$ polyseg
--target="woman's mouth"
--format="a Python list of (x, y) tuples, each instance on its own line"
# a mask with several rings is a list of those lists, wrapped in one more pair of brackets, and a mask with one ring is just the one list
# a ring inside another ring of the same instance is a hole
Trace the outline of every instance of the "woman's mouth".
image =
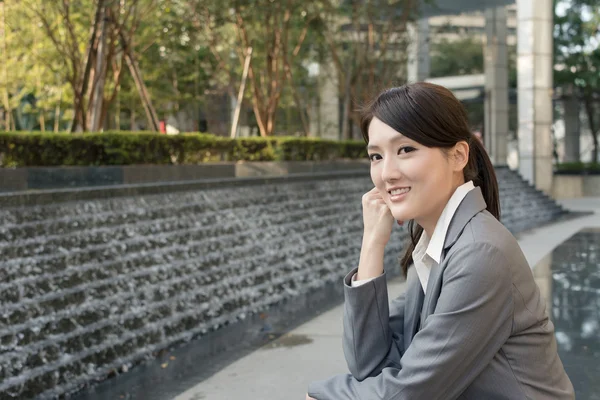
[(404, 187), (400, 188), (395, 188), (391, 190), (387, 191), (390, 196), (390, 200), (393, 202), (401, 201), (411, 189), (410, 187)]

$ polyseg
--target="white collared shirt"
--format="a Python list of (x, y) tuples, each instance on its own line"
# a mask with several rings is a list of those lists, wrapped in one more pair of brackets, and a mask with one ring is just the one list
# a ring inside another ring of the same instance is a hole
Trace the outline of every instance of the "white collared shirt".
[[(437, 222), (431, 240), (424, 230), (423, 233), (412, 254), (414, 265), (424, 292), (426, 292), (430, 272), (434, 263), (439, 264), (441, 257), (446, 236), (450, 223), (460, 204), (469, 192), (474, 189), (474, 185), (472, 181), (468, 181), (457, 188), (445, 207)], [(356, 273), (351, 282), (353, 287), (359, 286), (372, 280), (373, 278), (362, 280), (356, 280)]]

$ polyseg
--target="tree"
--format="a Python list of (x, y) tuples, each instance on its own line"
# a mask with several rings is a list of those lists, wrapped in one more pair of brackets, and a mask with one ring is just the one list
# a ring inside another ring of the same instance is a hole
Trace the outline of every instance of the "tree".
[(206, 93), (218, 86), (218, 82), (227, 81), (226, 74), (218, 69), (215, 61), (210, 53), (202, 24), (189, 16), (193, 14), (192, 4), (186, 1), (169, 1), (160, 4), (160, 17), (155, 24), (146, 23), (141, 26), (137, 33), (140, 43), (139, 61), (144, 72), (149, 91), (152, 93), (153, 103), (160, 113), (176, 113), (181, 110), (194, 110), (194, 121), (198, 127), (197, 113), (205, 104)]
[[(73, 118), (71, 130), (100, 130), (104, 125), (108, 109), (118, 94), (123, 71), (123, 60), (127, 66), (135, 83), (147, 113), (150, 127), (157, 131), (158, 121), (139, 69), (135, 53), (135, 34), (141, 22), (147, 18), (155, 9), (159, 0), (130, 0), (126, 1), (106, 0), (82, 0), (77, 2), (46, 0), (22, 0), (20, 10), (24, 17), (32, 21), (39, 21), (47, 43), (53, 50), (54, 59), (39, 57), (38, 63), (46, 60), (45, 67), (53, 71), (61, 80), (69, 83), (73, 100)], [(15, 26), (16, 30), (25, 28)]]
[(9, 88), (8, 69), (6, 61), (8, 59), (7, 42), (6, 17), (7, 8), (4, 1), (0, 0), (0, 36), (2, 52), (4, 60), (2, 74), (3, 87), (2, 94), (2, 103), (4, 108), (5, 118), (5, 128), (7, 131), (11, 130), (11, 117), (12, 109), (9, 100)]
[[(261, 136), (269, 136), (274, 133), (277, 112), (286, 89), (290, 89), (299, 108), (306, 108), (297, 90), (296, 74), (303, 69), (302, 62), (306, 56), (305, 42), (319, 22), (319, 15), (322, 9), (320, 0), (308, 2), (297, 0), (276, 1), (264, 0), (242, 1), (233, 0), (225, 1), (210, 1), (189, 0), (194, 10), (194, 19), (197, 27), (202, 27), (210, 49), (219, 69), (226, 71), (227, 79), (226, 86), (233, 98), (234, 87), (238, 85), (247, 50), (252, 46), (253, 54), (248, 74), (250, 93), (254, 114)], [(301, 115), (304, 131), (308, 134), (308, 122), (305, 115)]]
[(323, 14), (323, 39), (326, 47), (322, 62), (333, 62), (337, 73), (339, 92), (343, 104), (341, 137), (352, 138), (352, 122), (358, 126), (360, 116), (355, 103), (362, 104), (372, 97), (376, 91), (394, 84), (403, 83), (406, 79), (406, 68), (409, 38), (408, 25), (415, 20), (418, 2), (411, 0), (388, 0), (380, 1), (332, 0), (327, 3), (326, 13)]
[[(253, 53), (248, 75), (252, 105), (261, 136), (269, 136), (274, 133), (277, 113), (285, 89), (290, 88), (299, 107), (303, 107), (301, 98), (296, 90), (294, 74), (302, 67), (303, 49), (307, 37), (318, 22), (322, 7), (320, 1), (307, 1), (293, 0), (277, 1), (263, 0), (241, 1), (235, 0), (221, 1), (189, 0), (194, 11), (193, 18), (198, 28), (202, 27), (207, 38), (210, 50), (219, 68), (226, 72), (227, 80), (225, 84), (232, 96), (243, 66), (247, 49), (252, 47)], [(308, 134), (308, 122), (303, 116), (304, 131)]]
[(600, 95), (600, 0), (555, 0), (554, 59), (554, 79), (557, 86), (565, 87), (569, 86), (573, 88), (576, 96), (580, 98), (584, 107), (593, 141), (592, 162), (598, 162), (598, 135), (600, 127), (600, 120), (598, 103)]

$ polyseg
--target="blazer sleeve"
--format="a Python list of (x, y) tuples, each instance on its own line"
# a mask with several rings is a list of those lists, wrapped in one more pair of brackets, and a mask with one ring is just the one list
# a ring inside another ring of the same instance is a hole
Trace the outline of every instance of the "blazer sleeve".
[(415, 399), (448, 400), (457, 399), (490, 362), (511, 334), (513, 314), (512, 281), (509, 262), (499, 249), (487, 242), (467, 245), (455, 251), (450, 257), (444, 273), (441, 291), (434, 313), (429, 316), (401, 358), (401, 368), (384, 368), (381, 374), (360, 381), (349, 375), (337, 375), (327, 380), (313, 383), (309, 387), (309, 395), (319, 400), (391, 400)]
[(345, 297), (343, 323), (343, 348), (348, 367), (353, 377), (360, 381), (370, 376), (379, 375), (384, 367), (393, 366), (399, 368), (404, 345), (403, 340), (404, 310), (405, 299), (404, 294), (388, 304), (387, 280), (385, 272), (380, 276), (360, 286), (352, 287), (351, 280), (357, 269), (354, 269), (344, 280), (344, 287)]

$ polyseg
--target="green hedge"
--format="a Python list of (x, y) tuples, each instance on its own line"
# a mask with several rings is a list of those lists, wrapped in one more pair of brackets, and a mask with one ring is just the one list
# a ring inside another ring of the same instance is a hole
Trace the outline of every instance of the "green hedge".
[(583, 174), (587, 173), (598, 174), (600, 173), (600, 163), (594, 163), (572, 162), (567, 163), (556, 164), (556, 172), (561, 173), (569, 174), (570, 173), (578, 173)]
[(347, 158), (356, 159), (366, 157), (365, 143), (361, 141), (336, 141), (308, 138), (275, 137), (271, 138), (244, 138), (230, 139), (209, 134), (191, 133), (175, 135), (167, 135), (148, 132), (114, 132), (69, 134), (64, 133), (16, 132), (0, 132), (0, 167), (121, 165), (142, 164), (193, 164), (218, 161), (306, 161), (329, 160)]

